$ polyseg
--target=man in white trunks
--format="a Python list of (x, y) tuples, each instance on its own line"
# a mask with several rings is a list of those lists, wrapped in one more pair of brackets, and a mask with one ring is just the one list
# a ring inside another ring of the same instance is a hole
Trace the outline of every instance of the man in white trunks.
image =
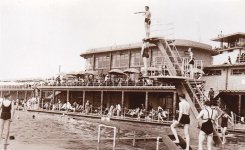
[(185, 98), (185, 95), (184, 94), (180, 94), (179, 97), (180, 102), (179, 105), (179, 115), (177, 120), (173, 120), (173, 122), (171, 126), (171, 129), (173, 134), (175, 138), (174, 144), (175, 143), (179, 143), (179, 140), (176, 129), (174, 128), (176, 128), (178, 124), (183, 124), (184, 126), (184, 132), (186, 140), (186, 150), (189, 150), (190, 142), (189, 130), (190, 118), (189, 116), (190, 112), (190, 105)]
[(145, 6), (145, 11), (143, 12), (135, 12), (135, 14), (143, 13), (145, 16), (144, 24), (146, 33), (146, 37), (149, 38), (150, 36), (150, 31), (151, 17), (151, 12), (149, 10), (149, 6)]

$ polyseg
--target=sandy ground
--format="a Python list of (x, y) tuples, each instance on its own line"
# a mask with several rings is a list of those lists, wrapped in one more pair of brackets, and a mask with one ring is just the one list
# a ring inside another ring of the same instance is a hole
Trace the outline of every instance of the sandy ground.
[[(101, 122), (97, 119), (81, 118), (74, 118), (65, 116), (49, 114), (28, 112), (17, 111), (15, 116), (15, 120), (12, 122), (11, 127), (10, 136), (14, 136), (16, 140), (9, 140), (8, 150), (76, 150), (91, 150), (98, 149), (97, 140), (98, 132), (98, 126)], [(161, 126), (141, 125), (133, 123), (117, 122), (110, 122), (113, 124), (120, 124), (121, 127), (120, 132), (120, 138), (127, 137), (133, 137), (133, 133), (132, 130), (137, 129), (145, 130), (146, 132), (136, 131), (136, 137), (153, 136), (158, 136), (156, 133), (152, 134), (145, 134), (150, 130), (154, 130), (159, 131), (159, 135), (164, 134), (164, 133), (168, 134), (170, 131), (168, 127)], [(124, 149), (147, 150), (154, 150), (156, 147), (156, 140), (152, 141), (146, 140), (136, 141), (136, 145), (134, 148), (132, 145), (132, 140), (121, 140), (116, 142), (116, 149)], [(239, 134), (227, 139), (229, 143), (222, 147), (215, 147), (212, 149), (217, 150), (221, 149), (230, 150), (245, 150), (245, 135)], [(112, 140), (105, 140), (105, 138), (112, 138), (113, 132), (109, 129), (102, 129), (101, 143), (99, 149), (106, 149), (104, 150), (112, 149)], [(160, 149), (162, 150), (166, 149), (164, 143), (160, 143)], [(192, 143), (197, 143), (197, 139), (192, 139)], [(0, 143), (0, 148), (3, 148), (3, 140)], [(35, 119), (31, 118), (35, 114)], [(192, 146), (196, 149), (196, 145)]]

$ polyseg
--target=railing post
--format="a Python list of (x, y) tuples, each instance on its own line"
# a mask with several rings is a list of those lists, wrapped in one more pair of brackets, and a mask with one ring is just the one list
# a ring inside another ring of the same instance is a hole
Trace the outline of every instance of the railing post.
[(113, 150), (115, 150), (116, 142), (116, 134), (117, 130), (116, 132), (116, 127), (114, 127), (114, 132), (113, 145)]
[(159, 143), (160, 137), (157, 137), (156, 148), (156, 150), (159, 150)]
[(99, 125), (98, 132), (98, 142), (97, 140), (99, 146), (100, 142), (100, 129), (101, 125)]
[(136, 135), (134, 134), (136, 134), (134, 130), (133, 132), (133, 147), (135, 147), (135, 141)]
[(105, 92), (101, 91), (101, 107), (100, 105), (101, 113), (101, 117), (103, 113), (102, 108), (103, 110), (103, 99), (104, 93)]

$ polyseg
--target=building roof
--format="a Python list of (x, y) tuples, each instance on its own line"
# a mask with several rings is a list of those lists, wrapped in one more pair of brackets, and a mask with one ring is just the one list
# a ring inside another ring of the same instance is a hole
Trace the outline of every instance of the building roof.
[(219, 36), (215, 38), (211, 39), (212, 41), (225, 42), (227, 43), (233, 41), (237, 40), (239, 38), (245, 38), (245, 33), (239, 32), (235, 33), (226, 35)]
[(215, 65), (205, 66), (204, 70), (205, 69), (218, 68), (225, 68), (238, 67), (245, 67), (245, 63), (237, 63), (235, 64), (229, 64)]
[[(133, 43), (131, 44), (119, 45), (107, 47), (97, 48), (93, 49), (89, 49), (84, 52), (83, 51), (80, 55), (81, 57), (92, 54), (108, 52), (117, 51), (121, 51), (129, 49), (140, 49), (142, 45), (142, 43)], [(180, 39), (175, 39), (174, 42), (175, 46), (181, 46), (188, 47), (199, 48), (204, 50), (208, 50), (213, 53), (217, 53), (217, 51), (213, 50), (212, 49), (211, 45), (206, 44), (193, 41)], [(153, 44), (149, 45), (152, 47), (157, 47)]]

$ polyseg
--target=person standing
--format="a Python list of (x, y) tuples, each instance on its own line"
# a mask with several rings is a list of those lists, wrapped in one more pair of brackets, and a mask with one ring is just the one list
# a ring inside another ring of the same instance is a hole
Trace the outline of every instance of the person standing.
[(135, 14), (143, 13), (145, 17), (144, 23), (146, 35), (147, 38), (151, 37), (150, 36), (150, 32), (151, 18), (151, 12), (149, 10), (149, 6), (145, 6), (145, 11), (143, 12), (135, 12)]
[(213, 88), (210, 88), (209, 92), (208, 93), (208, 97), (211, 102), (214, 100), (214, 92)]
[(148, 65), (147, 61), (149, 57), (149, 43), (147, 42), (143, 42), (142, 48), (141, 51), (141, 57), (143, 58), (144, 70), (144, 76), (147, 76)]
[(232, 119), (227, 113), (223, 112), (222, 113), (218, 118), (218, 119), (221, 118), (221, 126), (222, 140), (222, 144), (225, 144), (226, 142), (225, 134), (228, 126), (228, 122), (229, 118), (231, 121)]
[(5, 139), (5, 144), (8, 144), (7, 142), (8, 142), (9, 133), (10, 129), (10, 123), (11, 123), (14, 116), (14, 104), (12, 100), (11, 101), (11, 96), (10, 94), (6, 94), (6, 96), (5, 94), (2, 103), (1, 101), (0, 108), (1, 114), (0, 118), (1, 122), (1, 132), (0, 136), (1, 135), (0, 139), (1, 141), (4, 127), (5, 123), (7, 127), (7, 131)]
[(87, 100), (85, 106), (85, 114), (87, 115), (89, 113), (90, 107), (89, 100)]
[(173, 134), (175, 138), (175, 139), (174, 143), (178, 143), (180, 142), (178, 137), (177, 132), (175, 128), (178, 126), (176, 125), (183, 124), (184, 126), (184, 132), (186, 140), (186, 150), (189, 150), (190, 142), (189, 130), (190, 118), (189, 116), (190, 112), (190, 105), (185, 98), (185, 96), (185, 95), (183, 94), (179, 95), (179, 97), (180, 102), (179, 105), (179, 115), (177, 120), (174, 120), (171, 126), (171, 129)]
[(203, 143), (206, 137), (207, 137), (207, 150), (211, 150), (212, 148), (213, 134), (214, 130), (215, 130), (213, 125), (215, 122), (218, 116), (218, 113), (216, 109), (213, 109), (212, 110), (210, 101), (205, 101), (204, 106), (204, 107), (198, 115), (197, 118), (201, 124), (201, 126), (199, 134), (199, 141), (198, 150), (203, 150)]
[(188, 49), (188, 50), (190, 58), (189, 63), (188, 61), (190, 73), (190, 78), (193, 79), (194, 77), (194, 72), (193, 72), (195, 60), (193, 56), (193, 51), (192, 53), (191, 48)]

